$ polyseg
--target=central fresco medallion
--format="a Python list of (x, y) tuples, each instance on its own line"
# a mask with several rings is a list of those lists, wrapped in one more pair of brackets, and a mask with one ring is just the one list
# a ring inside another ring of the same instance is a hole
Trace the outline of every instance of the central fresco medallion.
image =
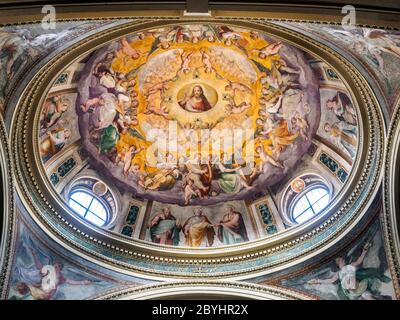
[(223, 201), (247, 199), (283, 178), (297, 163), (308, 149), (319, 125), (321, 114), (318, 79), (299, 49), (258, 32), (228, 26), (187, 25), (143, 31), (117, 40), (96, 51), (87, 61), (78, 85), (77, 113), (79, 118), (79, 129), (85, 151), (89, 154), (92, 166), (112, 180), (120, 187), (140, 197), (173, 204), (186, 205), (215, 204)]

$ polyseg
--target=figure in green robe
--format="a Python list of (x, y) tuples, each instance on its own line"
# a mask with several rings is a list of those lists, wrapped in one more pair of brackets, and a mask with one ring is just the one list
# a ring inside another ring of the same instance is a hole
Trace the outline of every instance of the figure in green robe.
[(379, 289), (381, 282), (386, 283), (390, 282), (392, 280), (377, 269), (379, 268), (366, 268), (362, 267), (364, 259), (370, 246), (370, 242), (364, 245), (362, 253), (357, 260), (347, 265), (343, 257), (336, 258), (336, 262), (340, 270), (334, 274), (331, 278), (323, 279), (312, 279), (308, 281), (308, 284), (331, 284), (338, 282), (337, 294), (339, 299), (344, 300), (359, 300), (357, 299), (367, 300), (386, 299), (387, 296), (381, 296)]
[(162, 244), (173, 245), (177, 246), (179, 243), (179, 233), (180, 231), (176, 224), (176, 218), (172, 214), (169, 208), (167, 207), (160, 212), (155, 215), (149, 223), (150, 235), (152, 242)]
[(101, 129), (101, 134), (100, 143), (99, 147), (100, 153), (107, 153), (113, 149), (116, 145), (120, 137), (120, 136), (116, 127), (112, 124), (110, 124), (110, 125), (103, 129)]

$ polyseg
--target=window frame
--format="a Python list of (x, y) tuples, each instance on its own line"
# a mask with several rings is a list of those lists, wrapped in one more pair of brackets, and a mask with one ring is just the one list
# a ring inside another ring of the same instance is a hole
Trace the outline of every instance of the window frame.
[[(89, 223), (98, 227), (104, 228), (110, 222), (111, 218), (111, 211), (110, 209), (103, 199), (89, 189), (88, 188), (78, 187), (80, 188), (75, 188), (69, 192), (68, 197), (68, 205), (70, 209), (74, 212), (74, 214), (82, 218)], [(98, 201), (102, 206), (106, 213), (106, 220), (105, 220), (93, 211), (89, 210), (92, 203), (94, 199)], [(74, 193), (84, 193), (92, 198), (88, 206), (86, 207), (71, 197)], [(85, 210), (85, 213), (82, 215), (72, 208), (70, 204), (71, 200)], [(93, 214), (97, 219), (104, 221), (102, 225), (97, 224), (87, 219), (87, 213)]]
[[(298, 225), (306, 222), (310, 220), (316, 216), (321, 214), (328, 206), (331, 199), (331, 195), (330, 190), (325, 184), (321, 183), (317, 183), (317, 184), (310, 185), (309, 187), (304, 190), (293, 199), (289, 209), (290, 217), (291, 221), (296, 224)], [(323, 189), (327, 193), (312, 204), (311, 203), (307, 196), (307, 194), (314, 190), (317, 189)], [(304, 198), (305, 198), (308, 203), (308, 207), (307, 207), (299, 214), (294, 219), (294, 210), (299, 201)], [(322, 209), (317, 213), (315, 211), (313, 206), (321, 200), (324, 196), (328, 196), (328, 204)], [(313, 214), (314, 215), (310, 218), (305, 220), (306, 221), (297, 222), (298, 218), (308, 211), (310, 208)]]

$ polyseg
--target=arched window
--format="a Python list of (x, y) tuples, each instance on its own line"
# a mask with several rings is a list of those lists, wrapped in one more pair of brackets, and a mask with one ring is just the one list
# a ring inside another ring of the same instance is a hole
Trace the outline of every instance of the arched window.
[(310, 219), (314, 216), (321, 212), (329, 203), (330, 198), (328, 190), (321, 186), (319, 186), (307, 191), (300, 196), (294, 205), (292, 213), (292, 219), (297, 223), (302, 223)]
[(69, 197), (69, 206), (79, 215), (88, 221), (98, 226), (104, 226), (109, 220), (109, 212), (107, 208), (99, 198), (94, 194), (88, 191), (84, 190), (78, 190), (71, 193)]

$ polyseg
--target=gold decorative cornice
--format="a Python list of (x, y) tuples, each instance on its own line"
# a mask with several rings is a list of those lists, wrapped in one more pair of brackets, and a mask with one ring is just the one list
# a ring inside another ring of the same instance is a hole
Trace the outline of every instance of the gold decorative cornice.
[(277, 286), (267, 286), (243, 282), (217, 281), (192, 280), (190, 281), (174, 282), (160, 283), (130, 288), (119, 289), (108, 292), (93, 298), (96, 300), (124, 300), (143, 299), (141, 300), (161, 298), (168, 296), (172, 296), (177, 298), (185, 294), (196, 294), (196, 297), (206, 299), (211, 295), (216, 295), (225, 298), (232, 296), (249, 299), (258, 299), (268, 300), (272, 299), (281, 300), (311, 300), (316, 299), (314, 296), (304, 293)]
[(393, 114), (390, 126), (388, 133), (385, 151), (385, 160), (384, 165), (385, 167), (383, 189), (384, 213), (382, 218), (386, 252), (389, 260), (389, 265), (396, 295), (400, 300), (400, 212), (399, 190), (400, 180), (400, 97), (397, 102), (397, 106)]

